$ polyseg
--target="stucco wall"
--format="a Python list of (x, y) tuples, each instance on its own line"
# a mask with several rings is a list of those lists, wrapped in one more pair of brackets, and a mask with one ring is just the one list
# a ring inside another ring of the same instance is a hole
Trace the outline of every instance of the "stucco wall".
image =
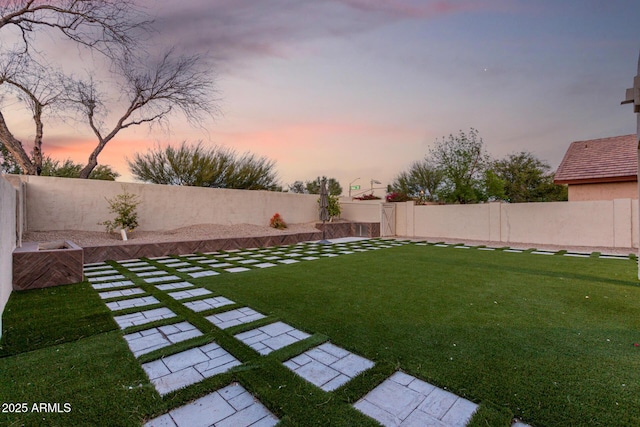
[(318, 195), (304, 195), (276, 192), (218, 189), (115, 182), (31, 176), (11, 176), (13, 181), (21, 180), (26, 182), (26, 231), (70, 230), (103, 231), (105, 227), (97, 223), (112, 219), (114, 215), (109, 212), (106, 198), (112, 198), (124, 190), (139, 196), (141, 202), (138, 207), (139, 231), (167, 230), (204, 223), (231, 225), (242, 224), (267, 225), (274, 213), (278, 212), (287, 223), (307, 223), (318, 219)]
[(381, 205), (384, 200), (371, 200), (363, 201), (353, 200), (344, 197), (340, 198), (341, 214), (341, 218), (344, 219), (356, 222), (381, 222)]
[(10, 183), (0, 176), (0, 337), (2, 334), (2, 314), (10, 295), (12, 288), (12, 253), (16, 246), (16, 191)]
[[(519, 243), (601, 247), (638, 248), (638, 200), (626, 199), (597, 201), (511, 204), (505, 203), (493, 203), (469, 205), (437, 205), (415, 206), (412, 202), (396, 203), (396, 232), (397, 236), (479, 240), (505, 244)], [(380, 213), (380, 205), (352, 202), (349, 206), (346, 218), (355, 221), (361, 221), (365, 218), (372, 218)]]
[(638, 199), (638, 191), (637, 182), (621, 182), (617, 183), (605, 183), (583, 184), (572, 184), (568, 186), (568, 201), (586, 201), (623, 199), (627, 198), (632, 199)]

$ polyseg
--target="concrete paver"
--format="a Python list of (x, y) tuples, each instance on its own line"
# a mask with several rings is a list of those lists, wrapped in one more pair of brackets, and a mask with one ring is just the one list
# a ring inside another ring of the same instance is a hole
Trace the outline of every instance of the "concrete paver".
[(117, 270), (109, 269), (108, 270), (86, 271), (84, 273), (85, 276), (89, 277), (93, 277), (106, 275), (110, 275), (119, 274)]
[(211, 294), (211, 291), (203, 288), (195, 288), (193, 289), (183, 290), (167, 294), (172, 298), (178, 300)]
[(133, 354), (137, 357), (155, 350), (161, 348), (202, 335), (202, 334), (196, 327), (185, 321), (170, 325), (163, 326), (125, 335), (124, 338), (127, 342)]
[(355, 408), (386, 426), (421, 426), (462, 427), (466, 425), (477, 409), (478, 405), (402, 372), (397, 372), (354, 404)]
[(123, 281), (109, 282), (96, 284), (92, 284), (92, 288), (97, 290), (113, 288), (124, 287), (128, 286), (132, 286), (134, 285), (133, 281), (125, 280)]
[(162, 395), (198, 382), (208, 377), (224, 372), (242, 363), (215, 343), (211, 343), (204, 346), (194, 348), (154, 361), (142, 364), (142, 368), (146, 373), (158, 392)]
[(201, 300), (192, 301), (183, 303), (186, 307), (196, 312), (200, 312), (206, 310), (218, 308), (227, 305), (235, 304), (234, 302), (224, 297), (220, 296), (218, 297), (208, 298)]
[(87, 279), (88, 281), (93, 283), (93, 282), (114, 281), (124, 279), (125, 279), (125, 276), (118, 274), (116, 275), (102, 276), (92, 277), (88, 277)]
[(172, 275), (168, 275), (166, 276), (152, 277), (146, 278), (143, 280), (147, 283), (157, 283), (162, 282), (175, 281), (180, 280), (180, 278), (176, 276)]
[(277, 322), (251, 330), (235, 335), (235, 337), (249, 346), (261, 354), (266, 355), (274, 351), (309, 337), (311, 335), (298, 330), (283, 322)]
[(155, 286), (157, 289), (165, 291), (170, 290), (181, 289), (195, 286), (189, 282), (185, 281), (182, 282), (177, 282), (158, 285)]
[(196, 400), (188, 404), (172, 410), (166, 414), (147, 422), (144, 427), (180, 427), (184, 426), (193, 427), (207, 427), (211, 426), (220, 427), (230, 426), (237, 427), (268, 427), (275, 426), (279, 420), (265, 407), (239, 384), (234, 383), (226, 387)]
[(226, 329), (230, 327), (250, 322), (264, 318), (266, 316), (248, 307), (240, 308), (220, 313), (208, 316), (205, 318), (216, 326), (222, 329)]
[(332, 391), (343, 385), (357, 375), (362, 372), (374, 366), (374, 363), (362, 357), (358, 356), (330, 343), (326, 343), (309, 350), (285, 362), (284, 365), (308, 381), (326, 391)]
[(102, 292), (98, 294), (101, 299), (106, 299), (118, 297), (124, 297), (132, 295), (141, 294), (145, 293), (145, 291), (139, 288), (130, 288), (126, 289), (118, 290)]
[(145, 296), (147, 297), (142, 297), (123, 300), (114, 301), (106, 303), (106, 305), (110, 310), (115, 311), (120, 310), (137, 307), (141, 307), (154, 304), (158, 304), (160, 303), (155, 297), (151, 296)]
[(215, 271), (208, 270), (206, 271), (202, 271), (190, 273), (189, 274), (190, 277), (195, 278), (206, 277), (221, 274)]
[(114, 316), (114, 319), (121, 329), (133, 326), (137, 326), (156, 321), (174, 317), (177, 315), (168, 308), (164, 307), (135, 313), (118, 316)]

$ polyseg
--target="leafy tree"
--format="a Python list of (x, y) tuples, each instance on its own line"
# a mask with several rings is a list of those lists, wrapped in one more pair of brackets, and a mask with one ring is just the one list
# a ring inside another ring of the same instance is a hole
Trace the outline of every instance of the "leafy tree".
[(444, 176), (443, 171), (431, 159), (426, 159), (412, 163), (409, 169), (398, 174), (388, 189), (389, 194), (393, 192), (406, 195), (420, 202), (425, 201), (436, 201), (438, 193), (443, 183)]
[(257, 190), (270, 190), (275, 191), (280, 189), (275, 168), (275, 162), (265, 157), (260, 157), (248, 152), (239, 156), (235, 151), (222, 147), (215, 146), (210, 148), (204, 146), (201, 141), (193, 146), (183, 142), (177, 148), (170, 145), (165, 148), (158, 147), (148, 150), (145, 154), (135, 153), (132, 161), (127, 161), (133, 176), (142, 181), (159, 184)]
[[(174, 112), (181, 112), (191, 123), (200, 124), (204, 116), (215, 114), (214, 82), (200, 56), (177, 56), (171, 49), (155, 61), (148, 59), (148, 49), (139, 43), (141, 33), (148, 32), (150, 23), (132, 0), (14, 0), (0, 4), (0, 32), (7, 35), (5, 28), (15, 28), (23, 36), (18, 44), (0, 44), (0, 95), (12, 94), (30, 110), (35, 128), (32, 155), (28, 155), (21, 141), (12, 134), (0, 109), (0, 140), (9, 151), (24, 173), (34, 175), (42, 173), (43, 164), (42, 147), (46, 114), (76, 112), (97, 138), (96, 146), (78, 175), (87, 179), (98, 164), (98, 157), (104, 148), (120, 131), (129, 127), (157, 123), (166, 125)], [(94, 52), (100, 52), (110, 64), (119, 98), (125, 101), (120, 105), (104, 97), (112, 91), (102, 89), (92, 78), (82, 80), (67, 74), (44, 52), (37, 49), (34, 34), (38, 32), (58, 31), (67, 39)], [(122, 107), (119, 112), (108, 111), (105, 105), (116, 105)], [(105, 121), (110, 117), (117, 117), (110, 126)]]
[[(71, 159), (67, 159), (62, 163), (58, 160), (53, 159), (48, 156), (44, 156), (40, 173), (41, 176), (63, 177), (72, 178), (79, 178), (80, 171), (83, 169), (83, 165), (79, 163), (74, 163)], [(0, 146), (0, 171), (5, 173), (16, 174), (23, 174), (22, 170), (2, 143)], [(121, 175), (108, 165), (98, 165), (90, 174), (89, 179), (114, 181)]]
[(529, 151), (511, 154), (500, 160), (493, 162), (490, 169), (501, 182), (503, 187), (503, 200), (513, 203), (530, 202), (562, 201), (567, 200), (567, 187), (553, 184), (554, 175), (549, 164), (539, 159)]
[(487, 196), (484, 188), (486, 167), (489, 163), (489, 157), (483, 145), (483, 141), (475, 129), (471, 128), (467, 134), (461, 130), (457, 136), (450, 134), (448, 138), (437, 141), (435, 146), (429, 152), (431, 160), (442, 170), (443, 176), (442, 185), (438, 192), (438, 197), (448, 203), (472, 203), (486, 200)]
[[(327, 188), (329, 195), (338, 196), (342, 195), (342, 188), (339, 182), (334, 178), (327, 178)], [(310, 181), (306, 181), (305, 185), (306, 189), (306, 193), (311, 194), (320, 194), (321, 183), (321, 177), (317, 177), (316, 180)]]
[(300, 194), (305, 194), (307, 193), (305, 185), (305, 183), (299, 180), (298, 180), (293, 183), (289, 185), (288, 184), (288, 188), (289, 192)]
[(21, 174), (22, 170), (18, 164), (13, 158), (13, 157), (5, 146), (0, 141), (0, 172), (10, 174)]
[[(61, 163), (57, 160), (55, 160), (48, 156), (44, 156), (43, 163), (41, 172), (41, 176), (63, 177), (70, 178), (79, 178), (80, 172), (83, 168), (83, 164), (73, 162), (70, 158)], [(92, 172), (89, 177), (91, 179), (113, 181), (121, 175), (108, 165), (98, 165)]]

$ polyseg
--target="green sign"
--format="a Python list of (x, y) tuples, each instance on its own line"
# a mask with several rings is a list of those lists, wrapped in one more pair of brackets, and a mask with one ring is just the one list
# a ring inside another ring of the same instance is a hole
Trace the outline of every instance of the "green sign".
[(353, 185), (349, 188), (352, 190), (358, 190), (360, 189), (360, 185)]

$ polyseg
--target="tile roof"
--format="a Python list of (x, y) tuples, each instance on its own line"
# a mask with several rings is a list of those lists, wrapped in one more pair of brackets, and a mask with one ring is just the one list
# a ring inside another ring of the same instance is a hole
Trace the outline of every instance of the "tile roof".
[(637, 181), (637, 157), (638, 147), (636, 134), (605, 138), (572, 142), (556, 172), (554, 182), (558, 184), (573, 184), (603, 182), (614, 182)]

